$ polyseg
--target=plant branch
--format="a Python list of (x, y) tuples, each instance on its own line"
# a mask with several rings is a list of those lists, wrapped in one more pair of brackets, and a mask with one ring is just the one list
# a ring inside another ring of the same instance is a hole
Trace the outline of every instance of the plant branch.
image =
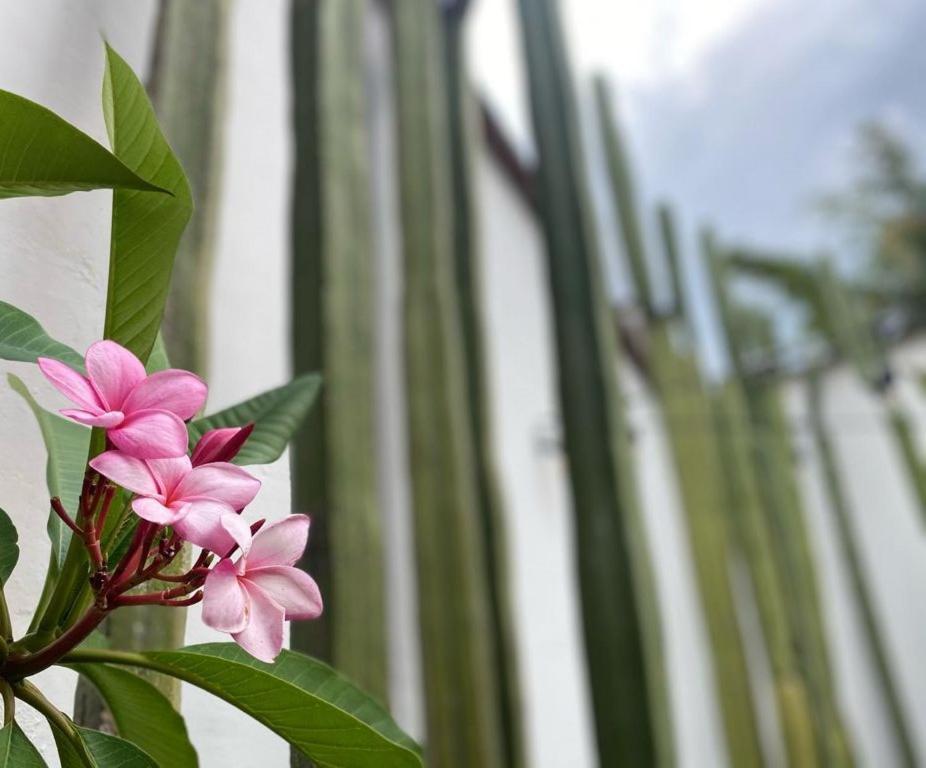
[(3, 725), (4, 727), (13, 722), (15, 714), (15, 696), (11, 685), (5, 680), (0, 677), (0, 697), (2, 697), (3, 709)]
[(22, 681), (13, 687), (15, 696), (35, 709), (45, 717), (53, 728), (61, 732), (73, 746), (81, 761), (88, 768), (94, 768), (95, 762), (71, 720), (48, 700), (37, 687), (26, 681)]
[(77, 622), (61, 635), (43, 648), (32, 654), (20, 657), (12, 657), (8, 659), (3, 671), (3, 675), (6, 679), (15, 681), (20, 680), (43, 670), (54, 664), (63, 656), (71, 651), (77, 646), (102, 622), (109, 610), (94, 606)]

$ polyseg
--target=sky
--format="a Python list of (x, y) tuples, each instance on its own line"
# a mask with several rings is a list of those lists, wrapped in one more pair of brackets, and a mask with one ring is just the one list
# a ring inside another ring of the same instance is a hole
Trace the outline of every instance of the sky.
[[(819, 214), (819, 199), (828, 191), (846, 187), (855, 170), (855, 142), (860, 124), (870, 119), (885, 123), (906, 140), (920, 159), (926, 148), (926, 89), (922, 88), (921, 73), (926, 71), (926, 4), (920, 0), (685, 0), (608, 0), (559, 0), (581, 106), (589, 112), (588, 85), (592, 74), (602, 73), (609, 79), (627, 140), (644, 213), (659, 200), (671, 201), (683, 230), (692, 303), (702, 335), (717, 335), (705, 306), (706, 286), (695, 255), (697, 229), (710, 224), (723, 242), (745, 243), (806, 258), (826, 250), (844, 257), (845, 233)], [(475, 0), (470, 32), (470, 61), (475, 81), (526, 158), (533, 155), (514, 0)], [(613, 295), (619, 300), (629, 297), (622, 256), (609, 212), (607, 185), (597, 153), (592, 116), (586, 115), (586, 149), (590, 157), (592, 187), (601, 222), (603, 250)], [(718, 356), (715, 343), (707, 356)]]

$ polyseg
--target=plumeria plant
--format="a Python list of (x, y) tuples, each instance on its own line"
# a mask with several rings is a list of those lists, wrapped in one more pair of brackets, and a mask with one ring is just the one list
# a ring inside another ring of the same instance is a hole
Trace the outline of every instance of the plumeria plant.
[[(84, 356), (49, 336), (36, 319), (0, 300), (0, 359), (37, 364), (45, 379), (72, 404), (57, 415), (42, 408), (20, 379), (9, 372), (9, 382), (35, 412), (48, 454), (50, 560), (41, 597), (27, 629), (15, 634), (4, 590), (20, 557), (14, 519), (37, 510), (0, 511), (0, 687), (4, 721), (0, 733), (0, 766), (43, 766), (43, 758), (17, 724), (17, 700), (41, 712), (52, 727), (62, 766), (156, 766), (182, 768), (199, 764), (186, 727), (171, 702), (136, 670), (151, 670), (206, 689), (269, 727), (320, 766), (387, 767), (421, 766), (420, 750), (393, 722), (382, 707), (325, 664), (284, 648), (285, 621), (314, 619), (324, 610), (315, 580), (296, 566), (309, 540), (310, 519), (303, 514), (277, 516), (276, 523), (254, 518), (247, 510), (262, 485), (244, 466), (276, 461), (313, 403), (319, 387), (318, 376), (309, 375), (210, 416), (199, 417), (207, 398), (207, 384), (190, 372), (171, 368), (158, 335), (177, 244), (192, 210), (189, 186), (180, 165), (160, 131), (143, 87), (122, 58), (107, 46), (103, 106), (112, 152), (38, 104), (0, 90), (0, 198), (57, 195), (102, 188), (113, 189), (109, 280), (103, 340), (90, 344)], [(109, 614), (125, 606), (156, 605), (181, 609), (202, 602), (202, 620), (234, 641), (140, 653), (108, 647), (100, 628)], [(76, 670), (98, 690), (115, 727), (106, 732), (85, 728), (49, 702), (32, 678), (55, 664)]]

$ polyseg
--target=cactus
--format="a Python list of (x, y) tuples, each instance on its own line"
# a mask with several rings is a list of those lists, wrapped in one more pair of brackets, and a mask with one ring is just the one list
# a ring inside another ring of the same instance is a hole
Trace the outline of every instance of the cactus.
[[(221, 117), (224, 109), (225, 65), (229, 9), (227, 0), (206, 0), (196, 3), (167, 0), (161, 7), (148, 87), (162, 128), (183, 165), (192, 187), (197, 208), (181, 241), (175, 261), (174, 274), (164, 318), (163, 332), (173, 365), (206, 375), (209, 304), (203, 293), (210, 284), (218, 207), (219, 172), (221, 165)], [(185, 612), (149, 605), (114, 614), (107, 622), (105, 630), (113, 646), (122, 649), (178, 648), (184, 644)], [(157, 673), (144, 672), (178, 707), (180, 698), (180, 681)], [(80, 690), (76, 710), (86, 723), (95, 720), (95, 694)], [(188, 564), (180, 558), (174, 566), (180, 572)]]
[[(862, 627), (890, 720), (898, 756), (905, 766), (916, 765), (913, 740), (889, 661), (886, 646), (877, 620), (872, 592), (866, 576), (852, 519), (851, 505), (844, 486), (824, 414), (824, 383), (821, 371), (811, 370), (807, 375), (808, 414), (830, 512), (832, 516), (841, 556), (846, 566)], [(739, 270), (772, 283), (809, 308), (809, 325), (816, 329), (835, 351), (847, 356), (850, 344), (856, 349), (851, 358), (860, 373), (867, 371), (867, 379), (872, 386), (882, 380), (886, 362), (882, 354), (873, 343), (865, 343), (863, 333), (853, 332), (848, 297), (843, 288), (833, 282), (837, 278), (827, 264), (807, 266), (792, 259), (773, 258), (753, 253), (739, 253), (730, 262)], [(911, 467), (920, 467), (914, 451)], [(895, 428), (904, 430), (906, 423), (902, 418)]]
[[(700, 595), (713, 650), (714, 666), (729, 757), (734, 765), (759, 765), (763, 764), (743, 642), (737, 626), (734, 601), (729, 578), (730, 544), (721, 502), (720, 470), (710, 411), (697, 366), (691, 356), (678, 351), (672, 337), (685, 328), (685, 317), (660, 315), (654, 311), (649, 274), (652, 264), (643, 241), (631, 169), (604, 81), (597, 78), (595, 88), (601, 134), (606, 151), (613, 205), (621, 227), (625, 255), (629, 259), (636, 297), (648, 319), (647, 349), (651, 375), (667, 432), (685, 514)], [(673, 309), (682, 306), (677, 246), (670, 214), (666, 210), (661, 216), (663, 243), (673, 271)]]
[(478, 498), (485, 544), (488, 586), (493, 626), (494, 651), (500, 697), (499, 707), (504, 745), (504, 764), (510, 768), (521, 768), (526, 762), (513, 614), (510, 602), (507, 561), (506, 524), (501, 494), (497, 482), (487, 387), (482, 298), (477, 206), (474, 197), (473, 161), (480, 148), (476, 106), (467, 77), (465, 46), (465, 23), (468, 4), (464, 1), (444, 6), (443, 27), (447, 107), (453, 203), (453, 250), (463, 344), (470, 427), (474, 440)]
[(461, 316), (454, 284), (454, 255), (451, 210), (451, 183), (438, 8), (431, 0), (405, 0), (392, 5), (404, 280), (405, 355), (412, 493), (418, 570), (419, 610), (426, 700), (428, 765), (436, 766), (482, 766), (490, 768), (504, 766), (493, 621), (487, 582), (487, 558), (479, 510), (478, 477), (467, 397)]
[[(841, 719), (834, 692), (807, 533), (797, 490), (789, 435), (776, 385), (751, 374), (746, 361), (746, 340), (728, 289), (728, 262), (720, 253), (708, 231), (701, 237), (729, 355), (747, 415), (741, 422), (752, 434), (751, 451), (754, 477), (761, 508), (761, 518), (752, 522), (770, 556), (768, 574), (757, 571), (758, 559), (750, 558), (767, 636), (785, 621), (795, 654), (788, 653), (786, 642), (769, 643), (773, 667), (779, 677), (779, 701), (793, 701), (812, 712), (816, 761), (829, 765), (852, 765), (851, 750)], [(780, 711), (791, 755), (799, 750), (804, 764), (815, 764), (812, 757), (804, 753), (806, 738), (804, 724), (787, 709)], [(795, 691), (796, 695), (783, 694), (785, 690)]]
[(320, 416), (307, 426), (292, 450), (295, 509), (313, 514), (313, 548), (325, 559), (304, 564), (324, 580), (328, 588), (325, 625), (294, 628), (293, 645), (322, 655), (382, 702), (388, 697), (388, 680), (383, 549), (377, 492), (374, 358), (375, 326), (372, 314), (374, 283), (368, 166), (364, 44), (365, 0), (347, 0), (310, 7), (298, 2), (293, 7), (293, 58), (296, 92), (297, 179), (294, 198), (293, 303), (293, 343), (297, 370), (321, 369), (326, 383)]
[(552, 0), (518, 0), (526, 56), (534, 128), (539, 154), (538, 194), (545, 236), (555, 330), (561, 407), (572, 494), (585, 641), (600, 764), (609, 766), (658, 764), (658, 736), (653, 710), (652, 669), (646, 664), (645, 625), (633, 558), (625, 485), (631, 481), (621, 452), (626, 450), (616, 378), (616, 338), (609, 316), (587, 196), (575, 101), (556, 5)]
[(819, 373), (811, 373), (807, 383), (808, 412), (817, 453), (821, 465), (829, 508), (834, 520), (837, 538), (848, 573), (865, 636), (888, 712), (899, 760), (905, 768), (912, 768), (918, 764), (912, 735), (890, 664), (888, 650), (880, 631), (872, 591), (865, 574), (862, 558), (852, 521), (853, 514), (840, 474), (834, 449), (825, 420), (823, 397), (823, 382)]

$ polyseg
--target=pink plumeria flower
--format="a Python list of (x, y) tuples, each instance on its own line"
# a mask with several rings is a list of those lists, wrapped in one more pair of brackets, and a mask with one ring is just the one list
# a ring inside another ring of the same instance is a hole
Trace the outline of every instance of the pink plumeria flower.
[(119, 451), (108, 451), (94, 458), (90, 464), (96, 471), (138, 495), (132, 502), (132, 508), (142, 519), (160, 525), (169, 525), (185, 540), (223, 556), (237, 546), (247, 549), (251, 541), (251, 530), (239, 513), (256, 495), (262, 483), (241, 468), (225, 462), (215, 462), (193, 467), (189, 457), (142, 460)]
[(293, 515), (263, 529), (254, 536), (250, 549), (242, 548), (242, 555), (235, 564), (229, 559), (222, 559), (209, 573), (205, 581), (202, 617), (207, 625), (217, 630), (229, 633), (242, 648), (261, 661), (272, 662), (282, 650), (285, 621), (317, 618), (324, 610), (321, 595), (314, 578), (294, 566), (307, 546), (310, 519), (303, 515)]
[(214, 462), (229, 462), (236, 456), (247, 440), (254, 428), (255, 424), (251, 423), (243, 427), (222, 428), (210, 430), (203, 434), (192, 452), (191, 459), (193, 466)]
[(192, 417), (204, 404), (207, 392), (206, 384), (192, 373), (175, 369), (165, 370), (148, 376), (140, 360), (131, 352), (115, 342), (103, 340), (90, 345), (84, 358), (88, 377), (56, 360), (42, 357), (37, 362), (43, 373), (59, 391), (79, 407), (61, 410), (62, 415), (87, 426), (105, 428), (110, 441), (119, 449), (139, 458), (168, 458), (186, 454), (189, 438), (184, 421)]

